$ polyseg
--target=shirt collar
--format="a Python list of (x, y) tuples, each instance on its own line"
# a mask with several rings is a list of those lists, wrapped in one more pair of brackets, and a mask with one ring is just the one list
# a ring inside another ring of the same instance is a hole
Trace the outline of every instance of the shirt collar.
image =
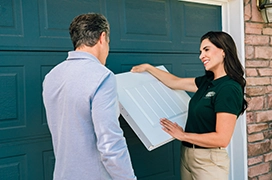
[(228, 75), (224, 75), (226, 76), (223, 76), (217, 79), (211, 81), (211, 83), (214, 87), (215, 86), (221, 83), (230, 79), (231, 79)]
[(92, 60), (96, 61), (100, 63), (100, 61), (93, 55), (87, 52), (81, 51), (69, 51), (68, 54), (67, 60)]

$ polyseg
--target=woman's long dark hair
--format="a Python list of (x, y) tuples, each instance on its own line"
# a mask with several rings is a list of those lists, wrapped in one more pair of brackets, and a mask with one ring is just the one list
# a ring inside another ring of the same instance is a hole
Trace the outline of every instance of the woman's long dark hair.
[[(244, 77), (243, 78), (244, 72), (244, 70), (242, 66), (238, 57), (237, 52), (236, 46), (234, 41), (230, 35), (224, 32), (218, 31), (219, 32), (210, 31), (202, 36), (201, 38), (201, 42), (205, 39), (207, 39), (217, 47), (223, 50), (225, 54), (224, 63), (224, 68), (228, 76), (239, 83), (241, 86), (244, 94), (246, 83), (246, 81)], [(244, 96), (243, 103), (243, 108), (241, 112), (242, 115), (244, 111), (245, 111), (248, 105), (248, 104)]]

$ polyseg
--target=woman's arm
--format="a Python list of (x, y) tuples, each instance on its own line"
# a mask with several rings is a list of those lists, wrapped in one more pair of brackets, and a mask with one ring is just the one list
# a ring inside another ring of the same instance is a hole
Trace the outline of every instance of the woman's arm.
[(182, 127), (178, 126), (178, 124), (172, 122), (166, 119), (165, 118), (161, 119), (161, 125), (163, 126), (163, 130), (169, 134), (173, 137), (181, 141), (185, 141), (199, 146), (211, 148), (216, 147), (227, 147), (231, 139), (235, 126), (237, 118), (237, 116), (233, 114), (229, 113), (221, 112), (223, 113), (217, 113), (216, 116), (216, 131), (214, 132), (201, 134), (193, 133), (188, 133), (183, 131)]
[(150, 73), (164, 84), (170, 88), (172, 89), (179, 90), (183, 90), (191, 92), (195, 92), (197, 91), (197, 87), (195, 83), (195, 78), (180, 78), (172, 74), (165, 71), (159, 69), (149, 64), (142, 64), (140, 65), (134, 66), (131, 70), (131, 72), (136, 72), (138, 73), (143, 72), (145, 71)]

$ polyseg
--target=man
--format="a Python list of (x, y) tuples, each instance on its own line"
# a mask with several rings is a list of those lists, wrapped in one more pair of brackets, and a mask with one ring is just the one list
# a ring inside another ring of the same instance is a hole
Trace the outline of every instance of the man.
[(75, 50), (69, 52), (66, 60), (55, 67), (47, 74), (43, 83), (43, 97), (49, 128), (52, 136), (55, 158), (54, 180), (135, 180), (135, 177), (125, 139), (118, 120), (119, 113), (116, 88), (116, 82), (114, 74), (104, 66), (109, 52), (109, 24), (106, 18), (100, 14), (90, 13), (77, 16), (70, 25), (69, 31)]

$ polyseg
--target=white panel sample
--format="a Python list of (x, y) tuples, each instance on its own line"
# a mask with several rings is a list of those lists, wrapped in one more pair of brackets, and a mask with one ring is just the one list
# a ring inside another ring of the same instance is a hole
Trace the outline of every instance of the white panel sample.
[[(188, 94), (184, 91), (178, 91), (170, 89), (150, 74), (146, 72), (140, 73), (135, 73), (128, 72), (124, 73), (116, 74), (117, 84), (117, 88), (121, 114), (148, 150), (152, 150), (174, 139), (170, 135), (163, 131), (160, 122), (160, 118), (166, 118), (177, 123), (184, 128), (186, 123), (188, 106), (190, 98)], [(167, 71), (164, 66), (158, 66), (157, 68)]]

